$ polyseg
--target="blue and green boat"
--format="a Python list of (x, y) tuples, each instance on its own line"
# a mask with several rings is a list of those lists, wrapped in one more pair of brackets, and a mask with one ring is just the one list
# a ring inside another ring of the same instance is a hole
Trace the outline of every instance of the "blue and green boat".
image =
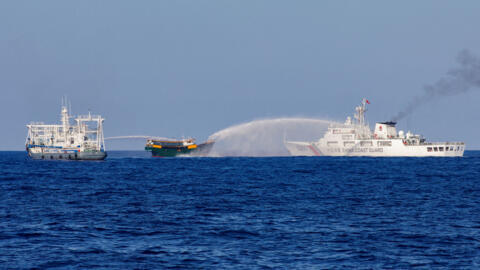
[(211, 150), (214, 144), (214, 141), (207, 141), (200, 144), (196, 144), (194, 139), (190, 139), (172, 140), (164, 140), (148, 139), (145, 148), (146, 151), (151, 151), (153, 157), (173, 157), (181, 155), (198, 156), (207, 156)]

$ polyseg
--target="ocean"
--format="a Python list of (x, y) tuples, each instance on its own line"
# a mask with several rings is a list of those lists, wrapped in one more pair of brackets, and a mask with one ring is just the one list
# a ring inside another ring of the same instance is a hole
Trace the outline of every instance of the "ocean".
[(0, 152), (0, 269), (49, 268), (69, 269), (102, 268), (125, 269), (310, 269), (353, 268), (358, 269), (463, 268), (478, 269), (480, 265), (480, 151), (467, 151), (464, 158), (372, 158), (350, 157), (264, 157), (184, 158), (153, 158), (144, 152), (118, 152), (112, 151), (106, 161), (34, 161), (27, 158), (25, 152)]

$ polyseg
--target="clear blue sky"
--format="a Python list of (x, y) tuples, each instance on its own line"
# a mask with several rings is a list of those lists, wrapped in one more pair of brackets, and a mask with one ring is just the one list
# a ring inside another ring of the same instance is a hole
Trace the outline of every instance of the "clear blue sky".
[[(264, 117), (305, 116), (343, 120), (363, 96), (372, 101), (367, 116), (370, 122), (388, 120), (421, 91), (424, 85), (435, 82), (454, 66), (457, 53), (464, 48), (480, 56), (480, 1), (472, 1), (228, 1), (20, 1), (0, 2), (0, 118), (2, 125), (0, 136), (0, 150), (23, 150), (27, 123), (31, 121), (57, 122), (59, 118), (61, 95), (70, 97), (74, 113), (84, 113), (89, 109), (106, 117), (105, 136), (140, 134), (176, 137), (184, 135), (204, 139), (214, 132), (230, 125)], [(464, 140), (468, 149), (480, 149), (479, 118), (480, 91), (472, 91), (464, 95), (451, 97), (430, 103), (399, 123), (399, 128), (408, 128), (433, 140)], [(132, 148), (128, 142), (112, 142), (109, 148)]]

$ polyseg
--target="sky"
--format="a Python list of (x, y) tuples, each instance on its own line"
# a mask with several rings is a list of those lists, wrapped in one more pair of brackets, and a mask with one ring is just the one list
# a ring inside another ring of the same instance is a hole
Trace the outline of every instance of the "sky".
[[(424, 86), (436, 82), (456, 65), (456, 56), (463, 48), (480, 57), (479, 1), (284, 1), (280, 0), (204, 1), (118, 1), (0, 1), (0, 120), (2, 124), (0, 135), (0, 150), (23, 150), (27, 130), (25, 125), (31, 121), (58, 122), (62, 95), (70, 99), (74, 115), (90, 111), (105, 117), (104, 136), (146, 135), (168, 137), (192, 137), (203, 140), (213, 133), (232, 125), (257, 119), (281, 117), (310, 117), (342, 121), (365, 96), (371, 103), (366, 117), (370, 123), (389, 120), (424, 90)], [(465, 141), (468, 149), (480, 149), (479, 122), (480, 89), (468, 93), (432, 100), (398, 123), (399, 128), (422, 134), (430, 141)], [(141, 149), (144, 141), (108, 141), (107, 149)]]

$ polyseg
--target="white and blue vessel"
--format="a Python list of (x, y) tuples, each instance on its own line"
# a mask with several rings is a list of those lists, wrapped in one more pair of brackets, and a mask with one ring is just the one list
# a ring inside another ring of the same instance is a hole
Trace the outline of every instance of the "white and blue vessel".
[[(69, 114), (65, 101), (61, 111), (61, 124), (31, 123), (27, 125), (28, 133), (26, 140), (26, 150), (29, 156), (34, 159), (48, 159), (56, 160), (60, 159), (69, 160), (102, 160), (106, 158), (107, 154), (105, 150), (103, 131), (103, 125), (104, 119), (99, 115), (82, 115), (73, 117)], [(69, 121), (74, 118), (75, 123), (73, 124)]]
[(366, 105), (370, 103), (367, 99), (363, 99), (361, 105), (355, 108), (356, 112), (353, 119), (349, 116), (344, 124), (336, 123), (331, 124), (324, 136), (317, 141), (310, 142), (304, 141), (286, 141), (283, 143), (292, 156), (361, 156), (384, 157), (459, 157), (463, 156), (465, 148), (465, 142), (427, 142), (425, 138), (418, 134), (396, 130), (396, 122), (391, 121), (383, 122), (377, 122), (373, 133), (365, 119)]

